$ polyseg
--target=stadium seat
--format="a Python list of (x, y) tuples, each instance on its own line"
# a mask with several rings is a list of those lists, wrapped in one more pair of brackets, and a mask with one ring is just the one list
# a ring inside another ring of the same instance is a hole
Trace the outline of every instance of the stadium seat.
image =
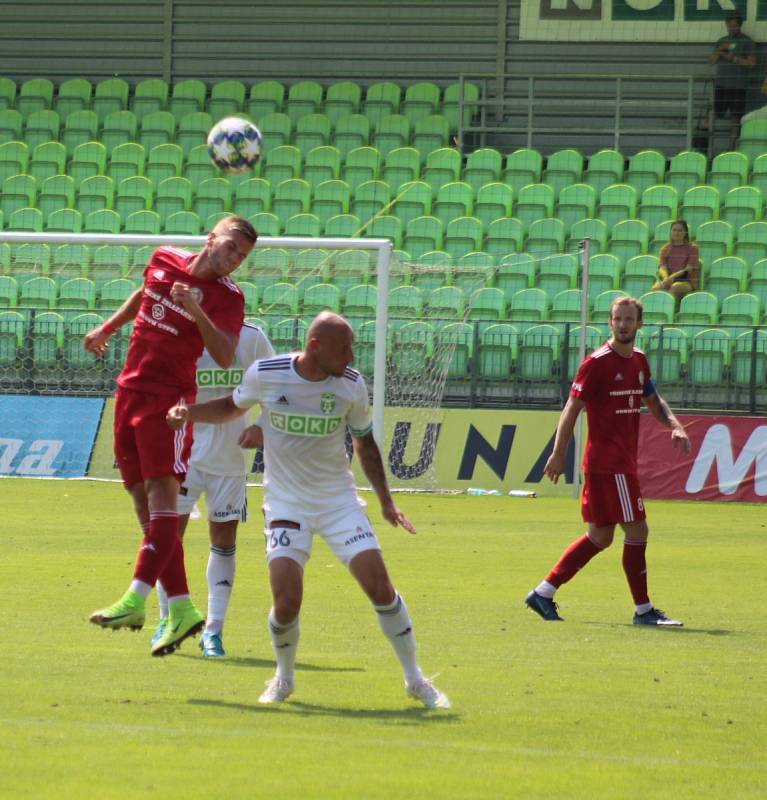
[(646, 222), (650, 230), (654, 230), (657, 225), (663, 221), (677, 218), (679, 198), (675, 187), (664, 185), (655, 185), (647, 188), (642, 194), (637, 214), (638, 218)]
[(289, 117), (294, 127), (303, 116), (317, 112), (322, 108), (323, 94), (323, 87), (315, 81), (304, 80), (291, 85), (288, 90), (288, 95), (283, 107), (285, 112)]
[(289, 218), (293, 215), (309, 211), (311, 192), (309, 185), (305, 180), (295, 178), (283, 181), (277, 187), (274, 193), (271, 210), (279, 219), (283, 227)]
[(22, 288), (26, 279), (48, 274), (51, 261), (50, 247), (46, 244), (32, 243), (25, 243), (12, 246), (12, 273), (19, 282), (20, 289)]
[(325, 222), (324, 235), (328, 237), (335, 238), (339, 237), (344, 238), (356, 237), (360, 235), (363, 230), (363, 224), (358, 216), (351, 214), (338, 214), (331, 217)]
[(569, 232), (573, 224), (583, 219), (594, 218), (597, 201), (597, 194), (593, 186), (583, 183), (574, 183), (563, 188), (559, 193), (556, 215), (564, 224), (565, 230)]
[(664, 325), (655, 330), (648, 338), (645, 350), (655, 382), (662, 386), (678, 384), (683, 381), (683, 377), (687, 362), (688, 340), (688, 335), (683, 329)]
[(481, 220), (486, 227), (496, 220), (511, 216), (513, 203), (513, 189), (502, 182), (491, 182), (482, 186), (477, 193), (474, 205), (474, 216)]
[(508, 320), (513, 321), (538, 321), (548, 319), (549, 302), (548, 297), (543, 290), (536, 288), (521, 289), (512, 296), (508, 309)]
[(638, 297), (651, 290), (658, 277), (658, 261), (656, 257), (651, 255), (639, 255), (629, 258), (625, 263), (620, 281), (620, 287), (627, 294), (634, 297)]
[(620, 297), (626, 296), (625, 292), (621, 290), (607, 290), (596, 296), (593, 303), (592, 320), (600, 322), (608, 320), (613, 302)]
[(141, 121), (138, 137), (138, 141), (148, 153), (155, 145), (175, 142), (177, 121), (170, 111), (159, 111), (146, 114)]
[(354, 192), (354, 198), (350, 207), (352, 212), (362, 220), (367, 221), (388, 207), (392, 197), (391, 189), (388, 183), (378, 180), (371, 180), (359, 184)]
[(247, 102), (246, 110), (249, 117), (257, 122), (263, 133), (260, 122), (267, 114), (281, 111), (284, 102), (285, 88), (282, 83), (274, 80), (265, 80), (254, 83), (251, 87)]
[(351, 196), (351, 192), (348, 184), (341, 180), (327, 180), (318, 185), (314, 191), (311, 202), (311, 211), (319, 218), (323, 229), (330, 218), (349, 211)]
[(363, 113), (370, 121), (375, 130), (381, 119), (399, 112), (401, 97), (400, 87), (391, 82), (384, 81), (371, 84), (367, 89), (363, 106)]
[(159, 235), (162, 228), (162, 221), (160, 216), (157, 212), (150, 210), (138, 210), (128, 214), (125, 220), (124, 230), (126, 234)]
[(448, 269), (453, 260), (449, 253), (440, 249), (428, 251), (417, 256), (417, 261), (412, 268), (411, 283), (424, 291), (425, 296), (434, 289), (446, 286), (449, 280)]
[(351, 151), (357, 148), (367, 146), (370, 140), (370, 121), (363, 115), (354, 113), (343, 116), (336, 121), (331, 143), (339, 152), (342, 158), (346, 158)]
[(439, 87), (434, 83), (422, 81), (410, 85), (406, 88), (404, 98), (400, 106), (400, 113), (406, 117), (414, 125), (425, 117), (436, 114), (439, 110), (441, 93)]
[(630, 158), (628, 168), (625, 173), (624, 181), (634, 187), (638, 195), (650, 186), (664, 183), (664, 179), (666, 164), (664, 155), (655, 150), (647, 149), (639, 152)]
[(118, 145), (112, 150), (107, 171), (108, 176), (114, 181), (115, 185), (119, 186), (120, 182), (126, 178), (143, 175), (146, 162), (146, 152), (142, 145), (132, 142), (128, 142)]
[(517, 200), (515, 210), (515, 216), (526, 226), (539, 219), (548, 218), (553, 216), (555, 197), (554, 191), (548, 184), (542, 183), (524, 185), (517, 194)]
[[(580, 344), (582, 333), (581, 329), (579, 325), (571, 325), (569, 330), (567, 348), (566, 352), (567, 356), (567, 368), (565, 374), (567, 379), (571, 381), (575, 376), (582, 359), (580, 357)], [(588, 355), (602, 345), (605, 339), (600, 329), (595, 326), (586, 325), (585, 355)], [(569, 317), (568, 321), (577, 321), (577, 317), (575, 318)]]
[(276, 188), (284, 181), (296, 178), (300, 175), (302, 159), (300, 151), (292, 145), (285, 144), (268, 151), (261, 171), (262, 177), (269, 181), (272, 187)]
[(369, 319), (376, 316), (377, 300), (377, 290), (375, 286), (358, 284), (350, 287), (346, 290), (343, 306), (344, 315), (348, 317), (354, 317), (364, 319)]
[(546, 166), (542, 174), (542, 182), (546, 183), (552, 187), (558, 196), (563, 188), (572, 184), (580, 183), (583, 173), (584, 159), (580, 152), (571, 148), (554, 152), (547, 159)]
[(524, 238), (524, 225), (519, 219), (508, 217), (494, 220), (487, 226), (484, 249), (500, 262), (503, 257), (521, 251)]
[(51, 109), (53, 105), (54, 86), (51, 80), (44, 78), (35, 78), (24, 81), (21, 85), (16, 100), (16, 108), (26, 121), (33, 114)]
[(718, 298), (720, 305), (724, 298), (736, 293), (745, 291), (748, 277), (748, 267), (743, 259), (733, 256), (724, 256), (714, 260), (706, 270), (706, 290)]
[(607, 242), (608, 238), (608, 231), (607, 226), (603, 220), (599, 219), (590, 219), (586, 218), (574, 223), (571, 227), (566, 243), (568, 249), (578, 248), (583, 240), (588, 239), (590, 243), (590, 255), (596, 255), (605, 253), (608, 248)]
[(201, 182), (196, 188), (192, 209), (203, 219), (207, 221), (208, 217), (214, 214), (224, 214), (230, 212), (232, 197), (232, 183), (224, 178), (211, 178)]
[[(433, 196), (437, 195), (438, 191), (447, 183), (458, 182), (462, 163), (462, 157), (459, 151), (450, 147), (440, 147), (427, 154), (424, 168), (420, 178), (431, 187)], [(471, 192), (473, 198), (473, 189)]]
[(472, 118), (478, 111), (478, 104), (481, 94), (479, 86), (466, 81), (449, 84), (445, 88), (440, 113), (445, 116), (449, 123), (451, 132), (457, 133), (459, 129), (468, 127)]
[(614, 225), (610, 243), (610, 252), (615, 255), (624, 263), (633, 256), (647, 253), (649, 236), (649, 231), (646, 223), (641, 220), (625, 220)]
[(495, 287), (481, 287), (472, 292), (469, 298), (467, 319), (472, 320), (484, 320), (499, 321), (504, 318), (506, 305), (506, 298), (503, 291), (499, 288)]
[(317, 113), (311, 113), (303, 116), (297, 122), (293, 143), (301, 152), (304, 159), (313, 148), (330, 144), (331, 121), (325, 114)]
[(272, 112), (264, 115), (259, 121), (259, 128), (262, 134), (263, 139), (262, 150), (262, 158), (266, 158), (273, 149), (290, 144), (292, 135), (293, 124), (287, 114), (280, 112)]
[(121, 224), (120, 216), (116, 211), (109, 209), (101, 209), (89, 212), (85, 217), (83, 232), (88, 233), (99, 233), (116, 234), (120, 232)]
[(666, 183), (676, 189), (680, 199), (688, 189), (705, 183), (707, 164), (706, 155), (697, 151), (682, 151), (671, 158), (668, 170), (666, 174)]
[(156, 78), (148, 78), (138, 82), (135, 87), (131, 104), (131, 109), (136, 116), (137, 121), (141, 121), (145, 114), (166, 109), (169, 95), (169, 86), (165, 80)]
[(688, 355), (688, 372), (690, 381), (693, 385), (702, 386), (719, 386), (723, 384), (725, 379), (725, 371), (729, 364), (731, 341), (730, 334), (724, 329), (708, 329), (699, 332), (692, 338)]
[(120, 110), (109, 114), (104, 121), (99, 140), (106, 148), (108, 153), (112, 154), (118, 146), (129, 144), (138, 146), (136, 141), (137, 137), (138, 124), (135, 114), (128, 110)]
[[(731, 361), (731, 367), (733, 384), (737, 387), (750, 387), (753, 383), (755, 387), (763, 387), (767, 382), (767, 331), (759, 329), (746, 331), (738, 335), (733, 342)], [(2, 320), (0, 316), (0, 349), (2, 346)]]
[(411, 145), (419, 152), (421, 163), (425, 163), (428, 154), (434, 150), (448, 145), (450, 131), (449, 124), (446, 118), (440, 115), (429, 115), (416, 121)]
[(303, 177), (313, 190), (321, 183), (328, 180), (339, 180), (341, 164), (341, 155), (337, 147), (327, 145), (313, 148), (306, 156), (303, 172)]
[(114, 204), (114, 209), (121, 217), (124, 222), (128, 215), (135, 211), (151, 209), (152, 205), (153, 188), (151, 182), (143, 176), (134, 176), (121, 181), (117, 188)]
[(573, 254), (560, 253), (542, 258), (538, 265), (538, 274), (536, 282), (537, 288), (542, 289), (551, 300), (561, 292), (567, 289), (574, 289), (577, 283), (578, 269), (577, 259)]
[(18, 306), (47, 309), (56, 307), (57, 293), (56, 283), (52, 278), (45, 276), (37, 276), (26, 281), (21, 285), (19, 295)]
[(170, 143), (157, 145), (150, 150), (148, 160), (145, 166), (145, 175), (152, 183), (156, 190), (165, 178), (177, 177), (181, 175), (184, 158), (184, 153), (178, 145)]
[(43, 232), (43, 217), (42, 213), (39, 209), (30, 207), (17, 209), (11, 213), (8, 219), (8, 230), (20, 232), (24, 231), (31, 232)]
[(615, 184), (604, 189), (601, 193), (597, 213), (597, 217), (605, 222), (608, 228), (612, 229), (617, 224), (626, 220), (633, 220), (636, 216), (638, 197), (638, 193), (634, 186), (627, 184)]
[(35, 370), (47, 370), (56, 367), (62, 353), (64, 334), (64, 318), (56, 312), (42, 312), (35, 316), (32, 333), (33, 337), (32, 363)]
[(6, 108), (0, 111), (0, 143), (22, 140), (22, 134), (23, 122), (21, 114), (15, 109)]
[(402, 285), (390, 290), (389, 295), (389, 316), (392, 321), (398, 319), (419, 318), (423, 316), (423, 292), (416, 286), (412, 286)]
[[(10, 141), (0, 144), (0, 183), (7, 178), (18, 174), (22, 174), (27, 172), (29, 161), (29, 149), (24, 142)], [(57, 169), (54, 174), (63, 171), (63, 163), (61, 169)]]
[(710, 264), (717, 258), (731, 254), (733, 246), (733, 231), (729, 223), (717, 220), (702, 223), (696, 232), (695, 241), (699, 249), (701, 262), (704, 266)]
[(432, 214), (441, 220), (446, 227), (450, 221), (460, 217), (472, 216), (474, 197), (473, 190), (469, 184), (459, 181), (453, 181), (444, 184), (437, 192), (435, 200), (432, 204)]
[(673, 322), (675, 302), (673, 297), (670, 293), (663, 291), (651, 291), (644, 294), (639, 298), (644, 306), (643, 319), (646, 324), (657, 323), (669, 323)]
[(17, 305), (19, 292), (17, 280), (12, 276), (7, 275), (0, 275), (0, 307), (5, 306), (15, 307)]
[(441, 286), (430, 291), (426, 297), (426, 316), (430, 318), (435, 328), (439, 330), (439, 322), (445, 320), (462, 320), (465, 312), (465, 298), (463, 292), (455, 286)]
[(61, 140), (65, 147), (68, 155), (72, 156), (75, 148), (79, 145), (97, 140), (99, 127), (98, 117), (94, 111), (84, 110), (70, 113), (65, 120)]
[[(102, 175), (106, 172), (107, 154), (106, 148), (101, 142), (84, 142), (75, 148), (67, 173), (74, 179), (76, 188), (80, 187), (81, 183), (87, 178), (98, 175)], [(50, 177), (50, 174), (59, 174), (63, 172), (63, 168), (51, 172), (45, 177)], [(39, 147), (46, 147), (46, 144)]]
[(372, 137), (371, 142), (379, 151), (384, 160), (393, 149), (408, 146), (411, 138), (412, 128), (411, 120), (401, 114), (392, 114), (379, 120)]
[(85, 277), (75, 277), (64, 281), (60, 287), (57, 302), (57, 308), (62, 309), (66, 308), (73, 309), (93, 309), (95, 305), (96, 293), (96, 286), (94, 282)]
[(434, 350), (435, 330), (427, 321), (413, 321), (405, 324), (394, 331), (393, 338), (394, 342), (392, 355), (393, 367), (401, 376), (418, 376), (422, 378), (428, 371), (430, 359)]
[(682, 203), (681, 214), (688, 224), (692, 236), (694, 237), (700, 225), (713, 220), (717, 220), (719, 216), (720, 198), (719, 190), (710, 186), (703, 185), (692, 187), (685, 192)]
[(463, 180), (471, 185), (476, 193), (485, 185), (498, 182), (500, 177), (503, 164), (503, 157), (499, 151), (491, 147), (484, 147), (473, 151), (468, 155), (463, 173)]
[(526, 250), (533, 254), (551, 254), (560, 253), (564, 250), (565, 234), (565, 225), (559, 218), (539, 219), (532, 222), (528, 229), (526, 244)]
[(276, 215), (270, 212), (259, 212), (252, 215), (248, 218), (259, 233), (259, 236), (267, 236), (272, 237), (280, 235), (280, 222)]
[(334, 126), (340, 118), (353, 114), (357, 114), (360, 108), (362, 91), (358, 83), (350, 81), (341, 81), (327, 86), (323, 108)]
[(191, 211), (177, 211), (167, 215), (164, 220), (163, 227), (163, 232), (167, 234), (172, 234), (197, 236), (202, 234), (202, 222), (197, 214)]
[[(468, 381), (470, 374), (470, 366), (473, 353), (473, 326), (462, 322), (453, 322), (445, 325), (437, 330), (434, 352), (433, 356), (436, 368), (443, 372), (447, 380), (451, 382), (460, 381)], [(454, 393), (457, 388), (454, 383), (447, 386), (448, 393)]]
[(43, 215), (43, 221), (46, 222), (50, 214), (60, 209), (70, 208), (74, 207), (75, 189), (74, 179), (67, 175), (55, 175), (45, 180), (41, 187), (37, 205)]
[[(89, 277), (95, 282), (99, 293), (103, 292), (103, 287), (111, 281), (122, 278), (126, 275), (130, 258), (128, 248), (121, 245), (103, 245), (95, 249), (89, 269)], [(107, 300), (113, 292), (117, 298), (121, 296), (123, 300), (133, 291), (132, 282), (125, 284), (116, 284), (107, 291)], [(121, 288), (125, 288), (127, 284), (132, 288), (124, 295), (119, 294)], [(103, 295), (100, 294), (99, 306), (103, 307)], [(116, 305), (105, 307), (109, 308), (115, 308), (119, 306), (119, 301)]]
[(107, 117), (113, 113), (127, 110), (128, 106), (129, 86), (127, 82), (120, 78), (110, 78), (98, 82), (95, 87), (92, 103), (92, 109), (97, 113), (100, 123), (105, 124)]
[(381, 162), (379, 151), (373, 147), (364, 146), (355, 148), (348, 153), (340, 176), (349, 184), (351, 189), (355, 191), (356, 187), (368, 180), (375, 180), (378, 175)]
[[(613, 149), (605, 148), (592, 155), (588, 160), (586, 169), (583, 176), (583, 181), (593, 187), (598, 194), (609, 185), (622, 183), (625, 167), (623, 154)], [(593, 214), (588, 214), (587, 216), (593, 216)]]
[(396, 191), (397, 198), (393, 208), (394, 213), (398, 216), (405, 228), (416, 217), (429, 215), (431, 211), (432, 199), (431, 187), (422, 181), (411, 181), (401, 185)]
[(569, 322), (574, 322), (580, 320), (581, 306), (581, 289), (568, 288), (557, 293), (553, 298), (550, 314), (551, 321)]
[(273, 315), (284, 315), (294, 316), (298, 314), (299, 294), (297, 287), (290, 283), (277, 283), (264, 287), (262, 295), (262, 308), (264, 312)]
[(247, 218), (256, 213), (263, 211), (269, 211), (271, 206), (271, 187), (268, 181), (262, 178), (250, 178), (238, 184), (233, 202), (232, 211), (238, 215)]
[(370, 253), (363, 250), (351, 249), (337, 252), (331, 259), (328, 281), (338, 288), (342, 295), (345, 295), (348, 289), (366, 283), (370, 280), (372, 268), (372, 257)]
[(10, 108), (14, 106), (17, 93), (17, 86), (14, 80), (6, 77), (0, 77), (0, 111)]
[(523, 148), (510, 153), (507, 157), (502, 180), (513, 188), (514, 193), (518, 196), (520, 190), (526, 185), (539, 183), (543, 164), (543, 158), (537, 150)]
[(730, 223), (735, 230), (748, 223), (762, 220), (764, 200), (760, 190), (752, 186), (735, 187), (726, 193), (721, 214), (721, 219)]
[(542, 381), (549, 382), (557, 379), (556, 368), (560, 358), (561, 342), (561, 333), (556, 327), (545, 324), (530, 326), (522, 335), (518, 349), (517, 366), (517, 374), (522, 381)]
[(599, 293), (606, 291), (616, 289), (618, 285), (621, 272), (620, 263), (616, 256), (608, 253), (594, 255), (590, 257), (588, 267), (588, 290), (590, 303), (594, 300)]
[(452, 219), (445, 227), (444, 248), (450, 255), (453, 260), (457, 260), (469, 253), (474, 252), (480, 249), (484, 233), (484, 226), (479, 219), (469, 216), (462, 216)]
[(113, 209), (115, 190), (114, 183), (110, 177), (102, 175), (96, 175), (91, 177), (84, 179), (80, 185), (77, 197), (77, 208), (85, 218), (90, 212), (106, 209)]
[(309, 323), (299, 318), (291, 317), (272, 324), (269, 328), (269, 337), (277, 353), (293, 352), (302, 349), (304, 345)]
[(207, 92), (207, 87), (202, 81), (194, 79), (187, 79), (174, 84), (168, 106), (168, 110), (178, 121), (188, 114), (204, 111)]
[(718, 300), (713, 294), (703, 291), (696, 291), (688, 294), (681, 299), (679, 310), (676, 315), (676, 322), (680, 324), (709, 326), (718, 323)]
[(188, 179), (181, 177), (167, 177), (159, 183), (154, 201), (154, 209), (159, 215), (161, 222), (163, 226), (170, 215), (180, 211), (190, 211), (192, 202), (192, 184)]
[(510, 380), (513, 365), (518, 355), (518, 344), (519, 336), (517, 328), (508, 324), (502, 323), (489, 326), (479, 333), (478, 361), (478, 372), (480, 379), (492, 381), (505, 381)]
[(418, 151), (411, 147), (401, 147), (390, 151), (386, 157), (381, 174), (381, 178), (390, 184), (393, 192), (397, 194), (403, 184), (417, 180), (420, 174), (420, 157)]
[(441, 221), (434, 216), (424, 215), (410, 220), (407, 224), (403, 245), (413, 258), (417, 258), (422, 254), (429, 251), (441, 249), (444, 233), (444, 227)]
[(304, 293), (302, 306), (304, 316), (313, 316), (325, 310), (331, 311), (335, 313), (340, 313), (341, 301), (341, 294), (339, 288), (332, 284), (323, 283), (313, 285), (307, 288)]
[(401, 247), (404, 228), (402, 221), (399, 217), (392, 215), (381, 215), (372, 220), (363, 231), (363, 235), (367, 237), (378, 237), (389, 238), (392, 242), (393, 248), (398, 249)]
[(719, 154), (712, 160), (707, 182), (719, 191), (720, 196), (724, 197), (730, 189), (747, 184), (749, 161), (748, 157), (743, 153), (735, 152), (727, 152)]
[(722, 302), (719, 317), (719, 324), (732, 326), (743, 325), (755, 326), (760, 322), (762, 308), (760, 298), (754, 295), (746, 293), (737, 293), (725, 298)]
[(2, 184), (2, 190), (0, 194), (0, 209), (7, 220), (16, 209), (34, 207), (37, 193), (37, 181), (30, 175), (15, 175), (5, 179)]
[(744, 259), (749, 266), (753, 265), (757, 261), (767, 257), (767, 222), (756, 222), (748, 223), (740, 228), (738, 232), (737, 241), (734, 247), (734, 255)]
[(749, 179), (749, 184), (762, 192), (763, 196), (767, 196), (767, 153), (763, 153), (754, 159), (751, 172)]
[(223, 80), (212, 85), (207, 105), (207, 111), (215, 122), (225, 117), (240, 115), (244, 107), (246, 95), (246, 86), (239, 80)]

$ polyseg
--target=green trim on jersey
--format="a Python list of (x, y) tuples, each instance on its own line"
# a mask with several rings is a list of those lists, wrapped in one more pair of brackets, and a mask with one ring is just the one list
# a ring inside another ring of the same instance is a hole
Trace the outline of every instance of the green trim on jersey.
[(241, 368), (233, 368), (229, 369), (217, 368), (215, 369), (201, 369), (196, 371), (196, 379), (198, 388), (201, 389), (223, 387), (238, 387), (241, 383), (245, 370)]

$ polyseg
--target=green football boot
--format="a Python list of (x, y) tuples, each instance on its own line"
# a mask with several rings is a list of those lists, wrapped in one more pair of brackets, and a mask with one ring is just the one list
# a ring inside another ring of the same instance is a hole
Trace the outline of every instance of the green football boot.
[(139, 593), (128, 590), (118, 602), (109, 607), (95, 611), (89, 617), (91, 623), (115, 630), (122, 628), (128, 628), (135, 631), (139, 630), (143, 627), (145, 620), (145, 599)]
[(160, 640), (164, 633), (167, 626), (168, 621), (168, 617), (166, 616), (161, 618), (155, 631), (151, 639), (151, 645), (156, 644)]
[(185, 639), (198, 633), (205, 626), (205, 619), (189, 599), (175, 600), (170, 603), (168, 620), (162, 635), (151, 647), (151, 656), (163, 656), (173, 653)]

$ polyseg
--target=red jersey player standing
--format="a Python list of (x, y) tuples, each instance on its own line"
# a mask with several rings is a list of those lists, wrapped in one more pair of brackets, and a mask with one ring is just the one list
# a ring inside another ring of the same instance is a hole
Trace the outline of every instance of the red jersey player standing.
[(564, 471), (566, 449), (580, 411), (585, 407), (588, 421), (588, 436), (583, 466), (585, 477), (582, 499), (582, 517), (588, 524), (588, 532), (569, 546), (548, 575), (526, 598), (526, 605), (547, 621), (561, 620), (553, 598), (557, 589), (569, 580), (595, 556), (612, 543), (616, 524), (624, 530), (623, 566), (635, 605), (634, 624), (680, 626), (681, 622), (669, 618), (649, 601), (645, 554), (648, 536), (648, 527), (637, 474), (637, 453), (640, 409), (643, 402), (657, 420), (670, 429), (674, 446), (690, 452), (690, 441), (684, 429), (655, 388), (645, 354), (634, 347), (636, 333), (642, 325), (642, 303), (625, 295), (612, 304), (610, 315), (611, 339), (583, 360), (572, 386), (570, 396), (559, 420), (553, 451), (543, 470), (555, 484)]
[(194, 401), (196, 393), (195, 373), (197, 361), (205, 347), (219, 365), (226, 368), (232, 363), (244, 317), (244, 297), (230, 276), (250, 253), (258, 234), (248, 221), (238, 217), (227, 217), (218, 222), (209, 234), (205, 247), (197, 254), (171, 247), (157, 248), (145, 270), (143, 284), (106, 323), (85, 336), (84, 348), (98, 356), (104, 353), (109, 338), (122, 325), (136, 318), (125, 365), (119, 376), (115, 402), (114, 440), (117, 463), (144, 533), (130, 588), (116, 604), (92, 613), (90, 621), (105, 628), (142, 628), (145, 617), (145, 600), (160, 577), (169, 599), (169, 622), (162, 637), (152, 645), (152, 655), (159, 656), (173, 652), (183, 640), (201, 630), (205, 620), (192, 603), (186, 580), (182, 544), (178, 532), (177, 500), (180, 483), (184, 481), (192, 443), (191, 425), (173, 433), (164, 422), (167, 410), (175, 405)]

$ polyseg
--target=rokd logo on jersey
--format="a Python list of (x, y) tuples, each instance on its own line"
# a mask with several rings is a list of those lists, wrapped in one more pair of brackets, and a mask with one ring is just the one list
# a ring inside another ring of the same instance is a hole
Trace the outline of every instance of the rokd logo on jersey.
[(226, 387), (236, 387), (240, 385), (242, 381), (244, 370), (240, 368), (224, 369), (215, 369), (201, 369), (196, 372), (196, 382), (199, 389)]

